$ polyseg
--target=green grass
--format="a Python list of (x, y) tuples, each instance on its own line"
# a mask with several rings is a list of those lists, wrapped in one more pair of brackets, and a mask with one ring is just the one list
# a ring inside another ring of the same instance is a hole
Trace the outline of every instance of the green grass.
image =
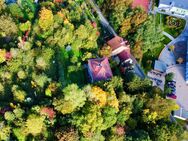
[[(164, 36), (164, 40), (161, 42), (161, 46), (158, 48), (154, 50), (146, 52), (143, 56), (142, 63), (142, 65), (146, 73), (152, 69), (153, 68), (153, 64), (155, 60), (157, 60), (162, 50), (164, 49), (165, 45), (166, 45), (172, 41), (168, 38), (169, 37)], [(161, 31), (165, 31), (171, 35), (175, 38), (176, 37), (180, 34), (181, 34), (182, 31), (184, 27), (183, 27), (179, 29), (171, 29), (167, 27), (166, 22), (166, 15), (163, 15), (158, 13), (153, 17), (155, 22), (156, 28), (159, 24), (161, 28)], [(152, 64), (148, 64), (148, 60), (149, 60), (153, 62)]]
[(180, 123), (181, 126), (185, 126), (187, 124), (186, 120), (178, 119), (180, 118), (175, 118), (179, 125)]

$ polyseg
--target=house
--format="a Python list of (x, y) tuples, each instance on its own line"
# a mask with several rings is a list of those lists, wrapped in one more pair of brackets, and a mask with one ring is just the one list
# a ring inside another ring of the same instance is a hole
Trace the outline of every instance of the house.
[(130, 48), (127, 48), (125, 49), (117, 55), (122, 63), (129, 61), (129, 59), (132, 63), (132, 60), (130, 60), (130, 56), (131, 58)]
[(182, 16), (188, 16), (188, 0), (160, 0), (158, 8), (159, 10), (172, 14), (174, 14)]
[(118, 36), (116, 36), (114, 37), (108, 41), (107, 40), (107, 44), (112, 48), (112, 56), (114, 56), (120, 53), (130, 47), (129, 46), (127, 43), (129, 42), (123, 40), (123, 38)]
[(108, 80), (112, 78), (113, 76), (110, 66), (109, 62), (107, 57), (103, 58), (91, 59), (88, 60), (88, 71), (90, 78), (91, 83), (103, 80)]

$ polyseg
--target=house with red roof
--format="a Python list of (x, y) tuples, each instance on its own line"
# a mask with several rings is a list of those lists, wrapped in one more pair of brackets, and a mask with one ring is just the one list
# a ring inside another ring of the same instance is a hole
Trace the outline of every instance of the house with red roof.
[(124, 70), (125, 70), (131, 66), (133, 62), (131, 58), (130, 44), (129, 46), (128, 41), (125, 41), (122, 37), (116, 36), (115, 37), (108, 41), (107, 44), (112, 48), (112, 52), (111, 56), (113, 56), (116, 61), (117, 62), (121, 65), (121, 69)]
[(124, 41), (124, 39), (122, 37), (116, 36), (115, 37), (108, 41), (107, 40), (107, 44), (112, 48), (112, 56), (114, 56), (120, 53), (128, 48), (129, 48), (128, 41)]
[(90, 81), (93, 82), (91, 83), (103, 80), (108, 80), (112, 78), (113, 77), (112, 70), (111, 70), (109, 62), (107, 57), (103, 58), (89, 59), (88, 62), (88, 72), (90, 77)]

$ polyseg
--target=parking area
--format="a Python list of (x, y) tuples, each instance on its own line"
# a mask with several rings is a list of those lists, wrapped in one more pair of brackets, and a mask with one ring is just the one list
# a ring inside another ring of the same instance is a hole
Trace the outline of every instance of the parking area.
[(167, 69), (167, 73), (173, 73), (175, 74), (175, 78), (174, 78), (176, 82), (176, 92), (177, 98), (176, 100), (179, 105), (184, 109), (187, 111), (188, 111), (188, 85), (186, 85), (185, 78), (185, 66), (183, 65), (174, 65), (176, 66), (172, 66)]

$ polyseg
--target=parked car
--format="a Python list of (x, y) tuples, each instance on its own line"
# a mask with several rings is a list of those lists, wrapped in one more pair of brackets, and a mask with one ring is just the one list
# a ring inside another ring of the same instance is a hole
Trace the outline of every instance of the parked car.
[(173, 99), (174, 99), (178, 98), (177, 97), (174, 93), (171, 93), (166, 96)]

